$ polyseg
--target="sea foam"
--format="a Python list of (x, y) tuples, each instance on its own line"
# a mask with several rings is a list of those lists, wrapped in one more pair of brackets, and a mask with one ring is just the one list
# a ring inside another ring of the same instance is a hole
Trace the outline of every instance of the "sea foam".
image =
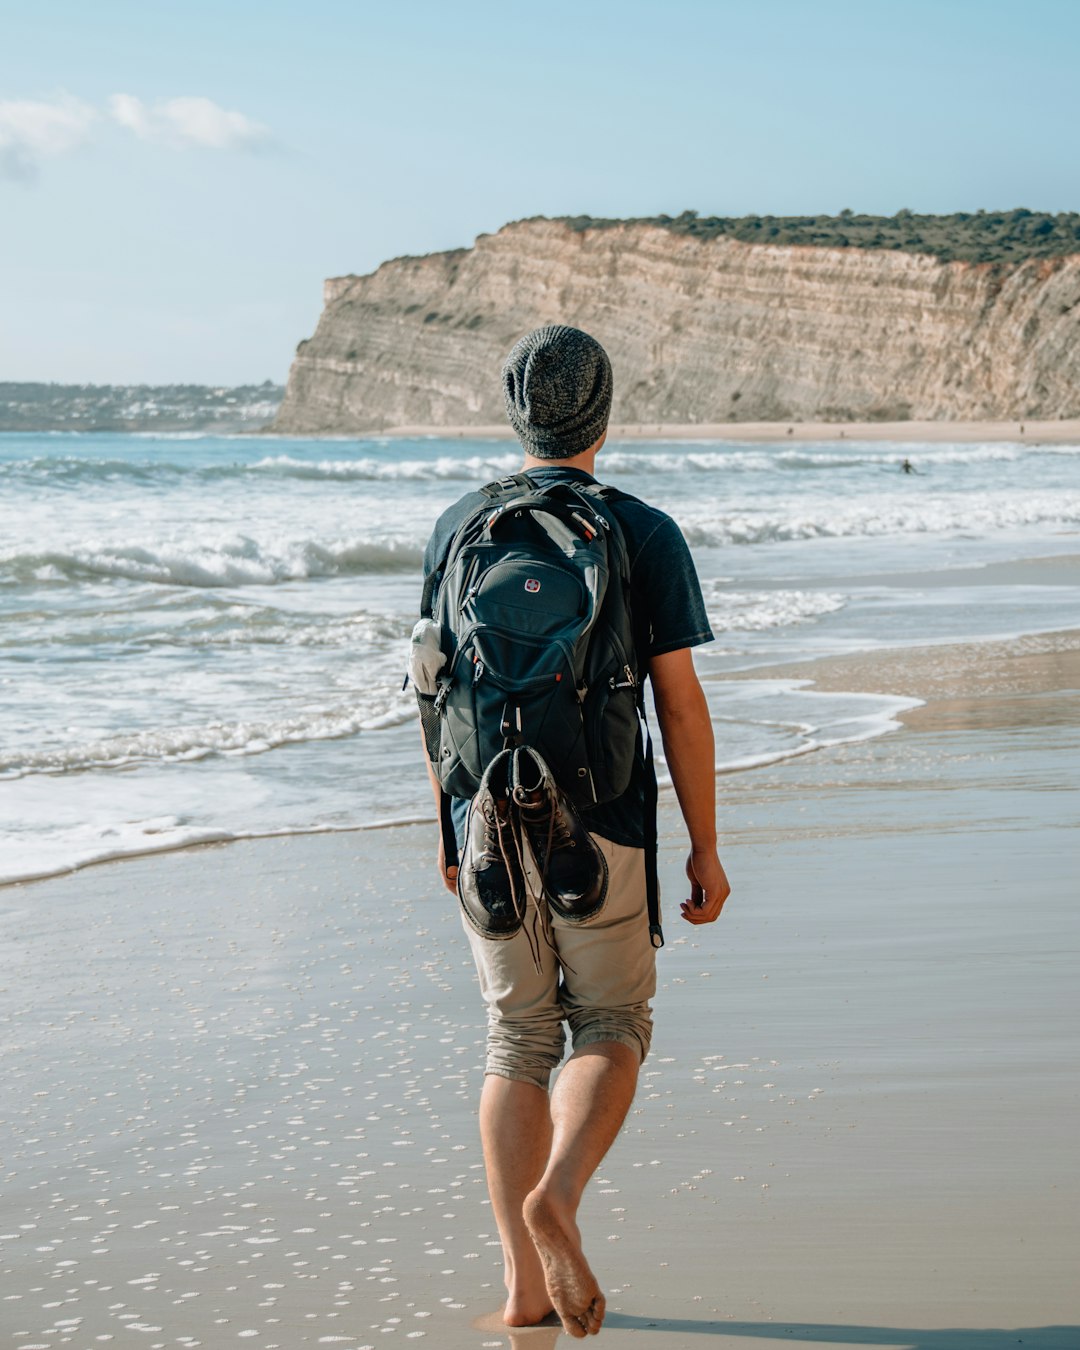
[[(228, 461), (195, 453), (189, 460), (176, 456), (96, 456), (91, 453), (0, 458), (0, 483), (31, 484), (57, 488), (124, 486), (172, 488), (187, 481), (193, 484), (269, 481), (348, 482), (458, 482), (477, 485), (516, 471), (522, 462), (518, 449), (494, 447), (487, 453), (441, 453), (417, 456), (408, 442), (387, 442), (377, 446), (378, 454), (364, 454), (365, 442), (354, 443), (362, 453), (347, 457), (310, 457), (290, 451), (246, 460), (241, 453), (249, 444), (241, 439)], [(610, 442), (602, 454), (604, 476), (654, 478), (807, 473), (840, 475), (854, 471), (897, 473), (900, 458), (914, 456), (918, 474), (931, 476), (958, 467), (993, 466), (1080, 458), (1080, 446), (1063, 445), (983, 444), (887, 445), (841, 441), (791, 447), (729, 443), (670, 443), (663, 448), (636, 448), (637, 442)]]
[(381, 705), (360, 709), (351, 705), (273, 719), (223, 722), (188, 727), (158, 727), (41, 749), (28, 748), (0, 752), (0, 778), (16, 778), (31, 774), (59, 774), (98, 769), (115, 769), (147, 762), (177, 763), (204, 759), (209, 756), (255, 756), (286, 745), (347, 738), (368, 731), (376, 731), (408, 723), (417, 717), (413, 699), (396, 697), (387, 690)]
[(213, 543), (91, 541), (64, 550), (0, 551), (0, 584), (67, 581), (76, 583), (101, 577), (180, 586), (208, 588), (274, 584), (310, 578), (418, 569), (423, 557), (420, 540), (374, 539), (299, 540), (294, 542), (261, 542), (245, 536), (235, 536)]

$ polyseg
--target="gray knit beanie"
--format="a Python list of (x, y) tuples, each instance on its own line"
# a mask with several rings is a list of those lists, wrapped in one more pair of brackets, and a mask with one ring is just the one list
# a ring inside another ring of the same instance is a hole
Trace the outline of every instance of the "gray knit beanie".
[(516, 344), (505, 361), (502, 373), (508, 419), (523, 447), (537, 458), (557, 460), (576, 456), (599, 440), (607, 425), (611, 407), (613, 386), (610, 362), (604, 349), (596, 340), (580, 330), (561, 324), (534, 329)]

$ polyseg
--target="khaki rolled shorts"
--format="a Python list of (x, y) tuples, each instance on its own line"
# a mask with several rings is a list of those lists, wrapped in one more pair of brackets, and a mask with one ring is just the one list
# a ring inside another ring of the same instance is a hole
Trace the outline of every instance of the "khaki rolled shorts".
[[(546, 1091), (552, 1070), (561, 1062), (565, 1045), (564, 1021), (569, 1025), (574, 1051), (597, 1042), (616, 1041), (633, 1048), (643, 1061), (649, 1050), (652, 1028), (651, 1000), (656, 990), (656, 952), (650, 940), (647, 913), (644, 850), (627, 847), (593, 834), (609, 865), (609, 888), (605, 904), (599, 915), (583, 924), (571, 924), (549, 912), (551, 946), (537, 932), (540, 926), (532, 901), (525, 920), (535, 938), (531, 944), (524, 928), (508, 940), (483, 939), (462, 917), (463, 926), (471, 946), (488, 1015), (486, 1073), (531, 1083)], [(539, 879), (530, 871), (531, 888), (539, 895)]]

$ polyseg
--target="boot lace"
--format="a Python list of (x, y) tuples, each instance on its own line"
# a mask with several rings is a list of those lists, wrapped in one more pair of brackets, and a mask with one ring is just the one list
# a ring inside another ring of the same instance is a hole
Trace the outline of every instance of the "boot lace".
[[(481, 812), (484, 822), (484, 835), (482, 843), (481, 857), (488, 862), (502, 862), (508, 869), (512, 854), (508, 845), (507, 836), (512, 836), (513, 832), (509, 803), (501, 803), (492, 798), (481, 804)], [(500, 804), (506, 808), (502, 812), (499, 809)], [(517, 901), (515, 886), (515, 907)], [(511, 869), (510, 874), (512, 879), (513, 873)]]

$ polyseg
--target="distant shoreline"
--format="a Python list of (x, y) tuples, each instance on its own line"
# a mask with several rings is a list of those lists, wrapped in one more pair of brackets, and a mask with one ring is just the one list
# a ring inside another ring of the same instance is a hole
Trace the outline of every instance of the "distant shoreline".
[[(1027, 444), (1080, 442), (1080, 418), (1067, 420), (997, 421), (808, 422), (734, 422), (707, 424), (611, 424), (608, 440), (654, 440), (762, 442), (850, 440), (904, 443), (980, 442), (985, 441)], [(508, 425), (431, 427), (412, 425), (352, 433), (323, 433), (328, 436), (356, 439), (427, 437), (442, 439), (515, 439)], [(280, 435), (269, 429), (261, 434)], [(314, 435), (296, 439), (321, 439)]]
[[(1080, 444), (1080, 418), (1059, 420), (1003, 421), (798, 422), (739, 422), (683, 424), (611, 424), (608, 441), (654, 441), (760, 443), (855, 441), (918, 445), (932, 443)], [(195, 436), (235, 435), (290, 440), (365, 441), (414, 438), (515, 441), (507, 424), (438, 426), (410, 425), (352, 431), (328, 430), (316, 433), (277, 432), (270, 421), (258, 427), (242, 423), (196, 424), (181, 422), (162, 424), (148, 421), (123, 425), (97, 426), (0, 426), (0, 435), (52, 434), (171, 435), (186, 433)]]
[(0, 381), (0, 433), (29, 435), (63, 433), (118, 434), (239, 434), (267, 427), (278, 413), (285, 390), (269, 381), (238, 386), (181, 384), (145, 385), (103, 385)]

